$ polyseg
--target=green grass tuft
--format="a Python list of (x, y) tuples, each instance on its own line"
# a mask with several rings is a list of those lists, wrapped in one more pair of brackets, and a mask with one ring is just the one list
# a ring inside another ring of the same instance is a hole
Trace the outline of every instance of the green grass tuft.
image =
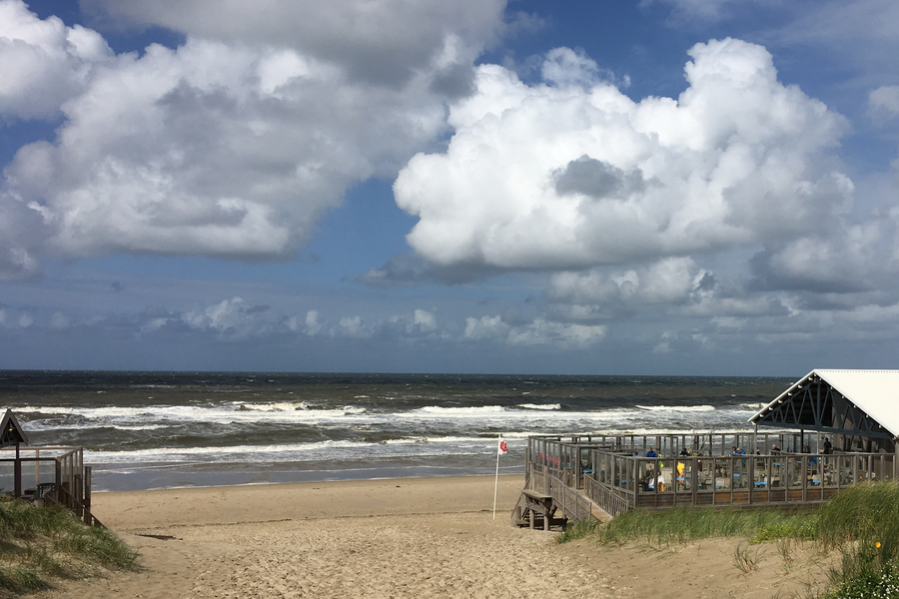
[(50, 587), (39, 575), (36, 571), (24, 564), (18, 564), (12, 566), (0, 568), (0, 588), (5, 589), (17, 594), (24, 594), (39, 591)]
[[(817, 542), (823, 549), (839, 551), (842, 558), (840, 568), (832, 571), (828, 593), (820, 595), (818, 599), (899, 599), (899, 481), (865, 482), (845, 489), (818, 509), (801, 511), (778, 509), (741, 510), (731, 509), (677, 508), (661, 511), (634, 510), (618, 516), (606, 525), (579, 523), (560, 537), (560, 542), (583, 538), (595, 539), (598, 543), (619, 545), (627, 542), (640, 541), (660, 545), (688, 542), (713, 537), (745, 537), (749, 543), (775, 543), (788, 570), (792, 565), (792, 550), (796, 542)], [(735, 563), (744, 573), (754, 568), (757, 555), (739, 545), (734, 556)]]
[(136, 566), (137, 553), (107, 529), (86, 526), (69, 511), (35, 506), (26, 502), (6, 497), (0, 499), (0, 589), (17, 594), (32, 592), (48, 587), (47, 578), (80, 576), (95, 570), (99, 566), (117, 569), (130, 569)]
[(683, 543), (713, 537), (748, 537), (757, 543), (755, 536), (761, 531), (772, 538), (780, 532), (806, 530), (813, 515), (808, 511), (765, 509), (767, 510), (709, 509), (682, 507), (656, 512), (634, 510), (618, 516), (607, 525), (597, 529), (596, 538), (602, 544), (621, 544), (631, 541), (641, 540), (662, 546), (677, 543)]
[(834, 589), (827, 599), (899, 597), (899, 490), (899, 481), (889, 481), (861, 483), (842, 491), (820, 510), (818, 538), (825, 547), (839, 550), (842, 556), (841, 569), (832, 573), (831, 582)]
[(558, 543), (565, 543), (584, 538), (588, 538), (594, 536), (598, 527), (603, 524), (598, 520), (589, 520), (585, 519), (569, 523), (564, 530), (556, 539)]

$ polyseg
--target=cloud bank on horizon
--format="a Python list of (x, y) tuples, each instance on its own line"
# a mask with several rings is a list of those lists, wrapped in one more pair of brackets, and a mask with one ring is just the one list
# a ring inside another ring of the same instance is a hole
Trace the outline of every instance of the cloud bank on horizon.
[[(245, 3), (228, 0), (212, 11), (200, 0), (82, 0), (79, 7), (91, 26), (36, 15), (22, 0), (0, 0), (0, 131), (44, 122), (54, 133), (24, 140), (4, 168), (0, 191), (0, 275), (10, 290), (40, 279), (46, 261), (96, 259), (106, 256), (194, 256), (249, 263), (289, 261), (316, 237), (319, 225), (355, 185), (374, 179), (392, 181), (395, 204), (418, 220), (405, 237), (411, 251), (355, 275), (365, 294), (400, 294), (412, 284), (433, 290), (460, 283), (475, 289), (506, 277), (522, 277), (530, 291), (523, 305), (505, 297), (501, 307), (415, 305), (412, 298), (400, 309), (371, 313), (364, 299), (340, 306), (249, 303), (229, 291), (141, 307), (111, 305), (102, 315), (76, 304), (30, 308), (25, 300), (0, 304), (0, 331), (44, 330), (76, 336), (112, 326), (138, 337), (202, 333), (227, 344), (282, 335), (302, 340), (391, 341), (469, 351), (475, 346), (583, 351), (627, 339), (657, 357), (679, 348), (754, 347), (870, 336), (886, 343), (899, 339), (899, 205), (896, 201), (896, 170), (862, 173), (846, 162), (845, 145), (869, 122), (894, 133), (899, 119), (899, 81), (867, 73), (854, 78), (865, 99), (848, 117), (777, 74), (784, 47), (811, 42), (773, 27), (756, 36), (780, 45), (776, 60), (767, 46), (730, 36), (708, 36), (688, 47), (682, 61), (685, 84), (678, 96), (635, 95), (627, 85), (640, 74), (617, 75), (575, 44), (540, 49), (527, 60), (484, 61), (508, 40), (548, 27), (540, 15), (516, 11), (503, 0), (293, 2), (266, 0), (247, 10)], [(680, 28), (686, 20), (719, 24), (747, 6), (741, 1), (643, 0), (641, 14), (668, 9), (667, 28)], [(152, 44), (138, 51), (115, 51), (113, 39), (155, 26), (184, 36), (180, 45)], [(815, 21), (836, 31), (835, 15), (844, 14), (840, 40), (857, 32), (860, 17), (826, 2), (793, 22)], [(865, 0), (869, 20), (892, 18), (894, 11), (884, 2)], [(882, 33), (888, 47), (899, 39), (895, 31)]]

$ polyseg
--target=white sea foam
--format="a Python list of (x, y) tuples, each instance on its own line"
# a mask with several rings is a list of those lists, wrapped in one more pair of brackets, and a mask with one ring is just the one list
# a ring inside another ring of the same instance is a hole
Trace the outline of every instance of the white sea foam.
[(237, 409), (251, 411), (274, 412), (286, 411), (303, 410), (309, 409), (306, 402), (277, 402), (257, 404), (242, 402), (236, 402)]
[[(226, 462), (317, 461), (361, 458), (486, 455), (495, 452), (496, 438), (460, 438), (452, 439), (435, 439), (424, 442), (420, 439), (393, 440), (386, 443), (375, 443), (352, 441), (325, 441), (309, 443), (265, 445), (255, 446), (248, 445), (217, 447), (195, 447), (187, 448), (167, 447), (122, 451), (85, 451), (85, 462), (91, 464), (163, 463)], [(512, 446), (517, 443), (523, 446), (524, 441), (515, 441)]]
[(389, 439), (383, 443), (390, 445), (411, 445), (423, 443), (450, 444), (482, 444), (490, 442), (495, 442), (495, 438), (451, 436), (441, 436), (437, 437), (412, 437), (400, 439)]
[(326, 409), (311, 409), (303, 402), (281, 402), (254, 404), (236, 402), (223, 405), (203, 406), (187, 406), (155, 405), (136, 408), (126, 407), (100, 407), (96, 408), (82, 407), (78, 408), (29, 406), (15, 409), (17, 412), (39, 414), (47, 416), (75, 416), (80, 420), (77, 426), (83, 428), (141, 424), (150, 422), (170, 425), (182, 423), (201, 423), (228, 424), (237, 422), (250, 423), (258, 422), (273, 423), (313, 423), (333, 420), (348, 422), (347, 418), (364, 417), (365, 408), (351, 406)]
[(715, 407), (710, 405), (686, 406), (648, 406), (638, 405), (635, 407), (646, 411), (669, 412), (710, 412), (715, 411)]
[(520, 404), (516, 406), (521, 409), (536, 410), (561, 410), (561, 404), (534, 404), (529, 403), (525, 404)]
[(411, 411), (410, 414), (417, 415), (425, 414), (428, 415), (434, 415), (444, 417), (481, 417), (487, 414), (501, 414), (506, 411), (504, 407), (496, 405), (492, 406), (466, 407), (451, 407), (427, 406)]

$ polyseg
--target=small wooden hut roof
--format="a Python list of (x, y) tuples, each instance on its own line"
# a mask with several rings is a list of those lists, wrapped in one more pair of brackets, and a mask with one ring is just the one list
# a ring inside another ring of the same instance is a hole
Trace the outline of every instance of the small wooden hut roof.
[(8, 409), (0, 422), (0, 447), (22, 444), (28, 444), (27, 436), (12, 411)]
[(895, 440), (899, 434), (899, 370), (852, 370), (816, 369), (795, 383), (751, 418), (750, 424), (784, 427)]

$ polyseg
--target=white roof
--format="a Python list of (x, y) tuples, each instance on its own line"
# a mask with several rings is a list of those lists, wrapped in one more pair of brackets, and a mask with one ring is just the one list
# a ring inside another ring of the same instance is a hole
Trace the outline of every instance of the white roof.
[(899, 370), (859, 370), (815, 369), (792, 386), (786, 391), (751, 418), (752, 423), (770, 408), (785, 399), (790, 392), (814, 374), (822, 379), (879, 423), (884, 428), (895, 436), (899, 436)]

